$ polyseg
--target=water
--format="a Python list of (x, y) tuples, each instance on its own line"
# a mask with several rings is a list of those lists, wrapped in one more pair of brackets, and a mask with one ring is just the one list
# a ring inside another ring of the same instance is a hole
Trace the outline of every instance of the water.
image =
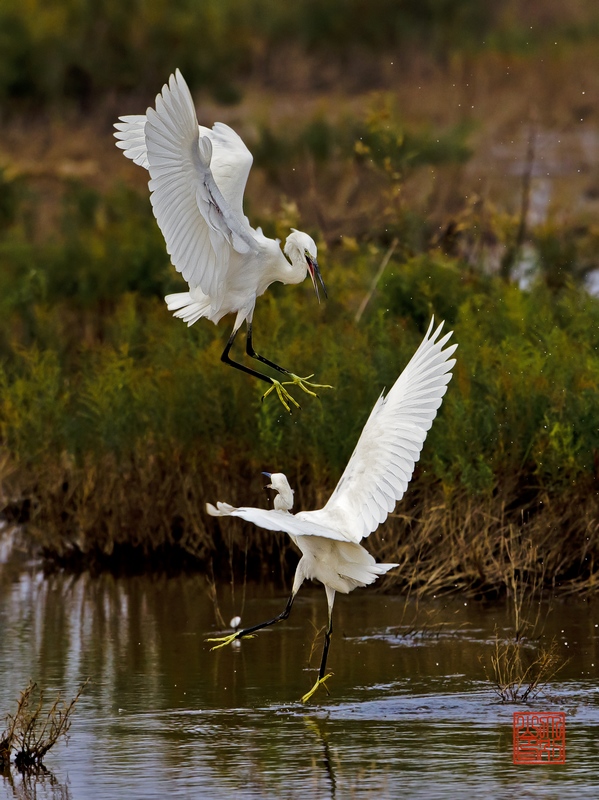
[[(575, 798), (597, 796), (599, 688), (597, 683), (599, 604), (556, 602), (541, 608), (545, 639), (557, 638), (562, 658), (572, 658), (533, 709), (565, 711), (567, 721), (567, 764), (520, 767), (512, 765), (512, 712), (520, 706), (499, 703), (484, 675), (483, 663), (489, 668), (495, 629), (510, 630), (508, 611), (458, 599), (431, 600), (419, 607), (366, 589), (336, 599), (334, 635), (329, 658), (331, 697), (322, 690), (305, 706), (298, 699), (312, 685), (319, 662), (326, 611), (323, 589), (303, 587), (289, 619), (238, 646), (211, 652), (204, 638), (219, 631), (207, 582), (201, 576), (114, 578), (43, 576), (35, 566), (5, 567), (0, 568), (0, 712), (12, 711), (19, 692), (31, 677), (51, 693), (62, 688), (69, 698), (88, 675), (93, 680), (78, 704), (68, 742), (57, 745), (44, 759), (50, 774), (25, 780), (14, 770), (0, 781), (0, 798), (115, 798), (395, 798)], [(286, 593), (269, 587), (248, 586), (224, 584), (217, 587), (218, 605), (227, 622), (237, 612), (247, 625), (273, 616), (285, 607)]]

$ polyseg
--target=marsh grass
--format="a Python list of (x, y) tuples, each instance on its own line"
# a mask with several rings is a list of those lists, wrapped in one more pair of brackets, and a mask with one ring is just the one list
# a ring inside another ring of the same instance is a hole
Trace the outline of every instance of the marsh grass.
[[(381, 582), (421, 594), (464, 589), (474, 594), (514, 596), (523, 576), (529, 586), (590, 590), (595, 586), (599, 554), (598, 495), (599, 410), (595, 388), (599, 383), (599, 303), (572, 282), (555, 293), (541, 282), (526, 292), (436, 251), (408, 257), (394, 252), (357, 326), (354, 317), (388, 249), (358, 246), (327, 251), (322, 266), (336, 291), (325, 307), (315, 304), (308, 287), (273, 287), (262, 298), (253, 323), (256, 345), (273, 360), (335, 386), (323, 399), (302, 398), (303, 409), (290, 417), (270, 398), (261, 404), (263, 388), (218, 361), (228, 332), (202, 322), (190, 329), (170, 317), (156, 293), (164, 291), (159, 282), (146, 290), (122, 292), (119, 284), (94, 302), (83, 281), (65, 296), (52, 287), (54, 262), (37, 261), (46, 289), (43, 295), (4, 294), (4, 313), (9, 322), (0, 345), (0, 483), (5, 517), (26, 523), (29, 539), (56, 564), (145, 570), (149, 566), (213, 565), (215, 576), (245, 569), (259, 578), (274, 566), (283, 580), (295, 563), (287, 540), (228, 519), (225, 527), (204, 514), (205, 501), (267, 505), (261, 471), (285, 471), (296, 490), (296, 510), (323, 506), (348, 460), (371, 406), (384, 387), (390, 387), (420, 341), (432, 314), (445, 319), (459, 345), (454, 376), (405, 499), (368, 543), (378, 557), (401, 564)], [(89, 235), (79, 228), (80, 263), (94, 273), (98, 222), (92, 214)], [(118, 224), (111, 235), (126, 239), (132, 233)], [(102, 260), (105, 269), (123, 269), (125, 262)], [(20, 281), (15, 264), (8, 287)]]
[(597, 517), (599, 508), (596, 500), (579, 501), (574, 510), (568, 503), (560, 511), (556, 508), (542, 510), (525, 521), (520, 510), (508, 512), (504, 498), (471, 498), (464, 490), (449, 498), (438, 489), (413, 498), (409, 516), (395, 517), (371, 537), (382, 560), (399, 562), (400, 568), (385, 577), (383, 585), (394, 585), (418, 595), (462, 591), (477, 597), (504, 598), (512, 604), (514, 619), (514, 635), (518, 638), (529, 632), (531, 615), (530, 603), (537, 603), (543, 590), (560, 591), (576, 582), (577, 590), (592, 591), (596, 583), (595, 569), (588, 554), (598, 546)]
[(15, 764), (20, 771), (25, 773), (37, 770), (43, 767), (43, 759), (49, 751), (60, 739), (68, 736), (75, 707), (90, 679), (83, 683), (74, 697), (67, 704), (59, 693), (49, 707), (45, 700), (45, 692), (35, 683), (30, 681), (18, 698), (16, 712), (12, 715), (7, 713), (5, 730), (0, 736), (0, 765), (8, 769), (13, 751)]
[[(555, 637), (548, 644), (544, 643), (544, 627), (551, 610), (543, 600), (547, 589), (546, 572), (547, 566), (551, 570), (551, 556), (549, 550), (545, 551), (544, 546), (551, 546), (548, 541), (543, 542), (538, 534), (524, 535), (510, 524), (508, 533), (503, 543), (505, 600), (511, 619), (511, 634), (501, 636), (496, 628), (493, 650), (490, 657), (490, 671), (484, 657), (480, 658), (487, 679), (502, 702), (524, 703), (534, 699), (570, 660), (563, 657)], [(554, 546), (553, 558), (557, 553), (561, 557), (564, 549)]]
[[(315, 114), (288, 122), (270, 108), (268, 125), (255, 124), (256, 166), (252, 173), (279, 203), (277, 212), (262, 205), (257, 220), (269, 234), (284, 236), (290, 225), (302, 225), (302, 212), (282, 196), (307, 197), (319, 220), (319, 253), (331, 298), (318, 307), (308, 286), (272, 286), (260, 300), (253, 325), (257, 350), (296, 371), (336, 387), (320, 400), (302, 398), (302, 411), (289, 418), (275, 402), (259, 402), (264, 388), (218, 362), (229, 330), (202, 321), (190, 329), (167, 314), (162, 296), (183, 286), (170, 265), (145, 193), (117, 186), (101, 190), (71, 179), (55, 181), (51, 193), (33, 177), (8, 168), (1, 173), (0, 240), (0, 491), (3, 515), (27, 526), (27, 537), (52, 563), (79, 568), (211, 567), (215, 575), (288, 576), (296, 560), (287, 539), (229, 520), (223, 525), (204, 514), (205, 501), (267, 505), (260, 471), (284, 470), (296, 490), (296, 510), (322, 506), (338, 479), (377, 395), (391, 385), (416, 348), (433, 313), (454, 329), (459, 348), (454, 376), (405, 499), (368, 544), (378, 557), (401, 564), (380, 583), (415, 595), (460, 590), (480, 596), (504, 596), (514, 603), (518, 636), (526, 633), (523, 586), (586, 592), (595, 589), (598, 559), (599, 423), (599, 303), (579, 286), (594, 262), (596, 230), (567, 219), (525, 229), (527, 243), (538, 250), (540, 268), (526, 290), (494, 273), (488, 264), (521, 243), (523, 211), (511, 214), (478, 195), (461, 210), (442, 187), (453, 183), (442, 178), (465, 165), (474, 128), (469, 115), (447, 118), (433, 129), (405, 122), (399, 100), (384, 91), (352, 116)], [(435, 186), (420, 205), (409, 191), (433, 174)], [(153, 92), (164, 78), (159, 57), (148, 73)], [(448, 64), (454, 76), (471, 63), (454, 59)], [(44, 203), (53, 206), (52, 225), (44, 225)], [(498, 55), (493, 81), (506, 74)]]
[[(51, 562), (72, 568), (109, 568), (134, 571), (201, 566), (220, 578), (273, 578), (284, 584), (289, 580), (298, 558), (286, 537), (251, 528), (235, 520), (228, 526), (215, 525), (203, 512), (205, 501), (221, 498), (264, 506), (268, 504), (259, 475), (236, 479), (221, 467), (220, 475), (198, 458), (180, 459), (174, 472), (173, 462), (139, 455), (137, 463), (124, 470), (109, 459), (100, 467), (64, 472), (50, 485), (36, 485), (37, 499), (30, 504), (29, 537)], [(398, 589), (414, 597), (460, 591), (479, 598), (505, 598), (514, 608), (514, 629), (517, 640), (530, 633), (529, 597), (538, 600), (543, 590), (589, 592), (596, 586), (598, 503), (581, 498), (572, 506), (542, 510), (523, 523), (520, 512), (506, 512), (505, 501), (470, 498), (464, 489), (448, 500), (441, 488), (415, 485), (408, 514), (394, 516), (369, 539), (368, 548), (380, 559), (401, 565), (380, 581), (382, 589)], [(302, 508), (315, 507), (324, 501), (310, 488), (312, 469), (305, 463), (303, 482), (298, 484)]]
[(554, 679), (557, 674), (567, 663), (560, 655), (558, 646), (554, 639), (547, 647), (529, 648), (524, 647), (521, 641), (504, 641), (496, 634), (493, 652), (491, 656), (491, 674), (486, 677), (492, 684), (495, 692), (502, 702), (523, 703), (533, 699)]

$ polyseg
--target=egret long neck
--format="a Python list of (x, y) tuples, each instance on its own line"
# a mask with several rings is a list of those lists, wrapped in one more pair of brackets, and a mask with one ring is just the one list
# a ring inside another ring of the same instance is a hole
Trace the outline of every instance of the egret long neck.
[(289, 261), (285, 257), (285, 275), (283, 282), (287, 284), (297, 284), (302, 282), (306, 277), (308, 271), (306, 261), (304, 257), (293, 254), (293, 255)]
[(275, 510), (285, 511), (289, 512), (293, 506), (293, 492), (289, 489), (281, 489), (274, 499), (274, 506)]
[(284, 255), (277, 243), (273, 241), (268, 241), (261, 259), (259, 259), (261, 278), (256, 295), (261, 295), (272, 282), (280, 282), (287, 284), (297, 284), (302, 282), (307, 274), (307, 265), (305, 259), (297, 254), (288, 257)]

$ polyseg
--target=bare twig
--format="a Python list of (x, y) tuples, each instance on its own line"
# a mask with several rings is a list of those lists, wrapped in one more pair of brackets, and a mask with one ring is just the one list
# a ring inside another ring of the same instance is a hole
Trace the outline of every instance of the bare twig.
[[(37, 684), (31, 681), (21, 693), (17, 703), (17, 709), (14, 715), (7, 715), (7, 728), (0, 739), (0, 753), (3, 763), (9, 763), (11, 750), (15, 751), (15, 763), (21, 771), (27, 771), (41, 766), (45, 755), (61, 737), (66, 737), (71, 726), (71, 719), (76, 704), (89, 682), (89, 677), (80, 687), (74, 698), (67, 705), (59, 693), (44, 718), (44, 689), (37, 689)], [(37, 702), (34, 698), (37, 690)]]
[(206, 575), (206, 590), (209, 597), (213, 604), (216, 623), (220, 628), (225, 629), (227, 626), (219, 606), (218, 597), (216, 586), (216, 581), (214, 575), (214, 566), (212, 561), (211, 564), (211, 575)]
[(503, 702), (524, 702), (537, 696), (542, 689), (546, 686), (565, 665), (567, 661), (560, 658), (556, 641), (554, 639), (547, 648), (542, 648), (526, 666), (522, 641), (501, 641), (496, 633), (494, 650), (491, 659), (493, 673), (492, 677), (487, 676), (493, 685), (494, 690)]
[(354, 320), (358, 324), (362, 316), (376, 289), (378, 283), (384, 272), (399, 243), (398, 238), (394, 238), (390, 247), (383, 258), (369, 290), (363, 299), (357, 311)]
[(514, 244), (509, 250), (503, 261), (501, 273), (504, 280), (510, 280), (511, 272), (521, 252), (526, 237), (532, 177), (534, 169), (536, 150), (537, 126), (537, 113), (534, 107), (530, 114), (530, 121), (528, 141), (523, 172), (519, 221)]

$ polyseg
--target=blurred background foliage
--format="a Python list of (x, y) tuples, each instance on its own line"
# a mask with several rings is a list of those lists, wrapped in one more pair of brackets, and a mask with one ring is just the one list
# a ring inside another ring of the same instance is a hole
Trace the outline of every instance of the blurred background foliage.
[[(502, 204), (481, 192), (464, 191), (463, 177), (476, 161), (482, 122), (476, 109), (443, 118), (408, 114), (376, 63), (425, 59), (429, 73), (450, 69), (499, 53), (532, 63), (560, 41), (559, 62), (567, 48), (596, 47), (599, 31), (596, 4), (462, 0), (349, 0), (278, 2), (273, 0), (75, 1), (2, 0), (0, 4), (0, 122), (14, 146), (10, 155), (0, 150), (0, 499), (7, 518), (29, 522), (30, 533), (52, 559), (86, 564), (135, 555), (162, 560), (167, 552), (217, 563), (233, 540), (203, 513), (205, 500), (264, 505), (262, 470), (283, 470), (297, 488), (297, 508), (324, 502), (339, 476), (376, 397), (395, 380), (421, 339), (433, 314), (455, 332), (458, 362), (442, 410), (427, 440), (404, 518), (390, 520), (387, 541), (372, 539), (388, 560), (417, 522), (442, 506), (457, 532), (473, 503), (484, 516), (523, 526), (540, 514), (555, 531), (555, 579), (592, 579), (599, 548), (596, 513), (599, 484), (599, 302), (588, 284), (598, 265), (599, 227), (590, 215), (554, 212), (532, 218), (546, 155), (523, 145), (508, 199)], [(336, 387), (317, 400), (301, 396), (302, 411), (289, 416), (272, 397), (261, 403), (264, 387), (219, 363), (229, 329), (202, 321), (188, 329), (166, 311), (163, 296), (182, 287), (151, 213), (144, 180), (127, 165), (117, 150), (104, 165), (103, 147), (112, 147), (106, 119), (152, 97), (175, 67), (223, 116), (248, 93), (255, 101), (236, 116), (255, 157), (245, 207), (253, 223), (283, 239), (291, 226), (303, 226), (315, 237), (330, 299), (318, 306), (309, 283), (298, 287), (273, 286), (258, 304), (254, 328), (257, 349), (280, 363)], [(13, 155), (43, 132), (59, 130), (65, 139), (97, 113), (99, 169), (88, 176), (66, 168), (52, 143), (52, 160), (33, 164)], [(281, 58), (311, 66), (304, 92), (333, 91), (324, 75), (365, 68), (355, 91), (368, 91), (366, 102), (322, 105), (291, 115), (287, 85), (279, 75)], [(577, 506), (586, 523), (567, 545), (566, 513)], [(599, 171), (595, 163), (585, 174), (585, 198), (592, 203), (599, 188)], [(494, 587), (491, 571), (470, 565), (471, 582)], [(272, 536), (253, 531), (253, 552), (274, 548)], [(530, 116), (524, 125), (529, 141), (540, 141), (539, 121)], [(483, 525), (493, 559), (503, 534)], [(573, 110), (592, 120), (595, 94)], [(236, 549), (248, 551), (247, 540), (232, 521)], [(475, 168), (479, 187), (490, 161)]]
[(218, 100), (235, 102), (239, 92), (236, 82), (249, 73), (268, 75), (273, 57), (288, 54), (290, 47), (298, 47), (304, 52), (347, 61), (358, 51), (412, 51), (421, 47), (440, 59), (457, 50), (477, 51), (486, 48), (515, 51), (551, 41), (558, 35), (561, 41), (575, 42), (599, 36), (599, 15), (594, 3), (582, 0), (567, 5), (544, 0), (524, 3), (507, 0), (299, 0), (291, 4), (274, 0), (97, 0), (2, 0), (0, 15), (0, 98), (34, 103), (36, 108), (71, 100), (84, 107), (103, 93), (133, 90), (153, 92), (178, 65), (194, 90), (207, 86)]

